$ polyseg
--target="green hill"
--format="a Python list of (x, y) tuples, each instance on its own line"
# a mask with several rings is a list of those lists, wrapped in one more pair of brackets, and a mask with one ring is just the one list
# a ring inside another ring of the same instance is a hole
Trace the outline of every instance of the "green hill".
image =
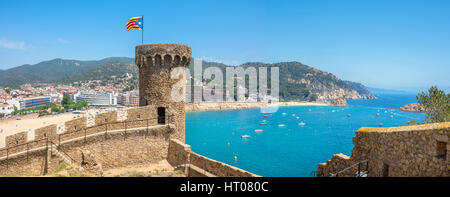
[[(47, 82), (67, 84), (79, 81), (97, 80), (101, 80), (105, 82), (117, 82), (111, 78), (124, 76), (127, 73), (135, 76), (129, 81), (137, 87), (138, 68), (134, 63), (134, 58), (120, 57), (112, 57), (96, 61), (86, 61), (57, 59), (46, 61), (33, 65), (25, 65), (1, 71), (0, 72), (0, 86), (15, 86), (27, 83), (43, 82)], [(349, 99), (356, 99), (375, 98), (367, 89), (364, 85), (354, 82), (342, 80), (331, 74), (294, 61), (295, 62), (283, 62), (271, 64), (267, 64), (258, 62), (251, 62), (240, 65), (246, 68), (252, 66), (257, 68), (260, 67), (279, 67), (280, 71), (280, 99), (286, 101), (291, 101), (295, 100), (299, 101), (312, 100), (330, 100), (341, 97)], [(213, 66), (218, 67), (224, 71), (227, 65), (219, 63), (203, 61), (203, 69)], [(193, 67), (193, 60), (190, 67)]]

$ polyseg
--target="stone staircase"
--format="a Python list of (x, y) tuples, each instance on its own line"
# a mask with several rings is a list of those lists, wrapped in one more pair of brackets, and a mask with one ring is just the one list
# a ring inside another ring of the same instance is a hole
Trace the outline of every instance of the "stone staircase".
[(71, 164), (72, 166), (72, 160), (69, 158), (64, 154), (57, 150), (57, 149), (56, 145), (52, 144), (51, 146), (52, 146), (50, 150), (51, 150), (51, 156), (55, 156), (62, 160), (63, 161), (70, 166)]

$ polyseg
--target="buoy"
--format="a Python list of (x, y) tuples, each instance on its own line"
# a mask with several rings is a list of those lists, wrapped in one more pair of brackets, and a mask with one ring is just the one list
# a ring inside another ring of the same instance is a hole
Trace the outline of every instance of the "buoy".
[(237, 156), (234, 156), (234, 160), (237, 161)]

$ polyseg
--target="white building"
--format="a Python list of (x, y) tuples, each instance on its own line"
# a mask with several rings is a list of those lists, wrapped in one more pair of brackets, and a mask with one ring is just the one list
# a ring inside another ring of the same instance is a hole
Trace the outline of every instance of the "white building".
[(10, 104), (0, 104), (0, 118), (6, 116), (10, 114), (14, 111), (14, 106)]
[(86, 92), (82, 93), (78, 94), (80, 95), (76, 95), (76, 99), (75, 100), (76, 102), (81, 101), (87, 101), (89, 105), (94, 106), (113, 106), (117, 105), (117, 95), (113, 93), (89, 93)]

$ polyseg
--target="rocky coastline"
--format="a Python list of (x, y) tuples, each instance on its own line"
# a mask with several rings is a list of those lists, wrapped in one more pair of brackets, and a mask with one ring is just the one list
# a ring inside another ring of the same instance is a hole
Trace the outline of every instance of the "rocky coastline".
[(345, 98), (341, 97), (342, 98), (334, 99), (331, 104), (332, 106), (343, 107), (347, 106), (347, 103)]
[(421, 105), (417, 103), (410, 103), (412, 104), (407, 104), (399, 108), (401, 109), (398, 109), (402, 111), (415, 112), (424, 112), (424, 107)]

